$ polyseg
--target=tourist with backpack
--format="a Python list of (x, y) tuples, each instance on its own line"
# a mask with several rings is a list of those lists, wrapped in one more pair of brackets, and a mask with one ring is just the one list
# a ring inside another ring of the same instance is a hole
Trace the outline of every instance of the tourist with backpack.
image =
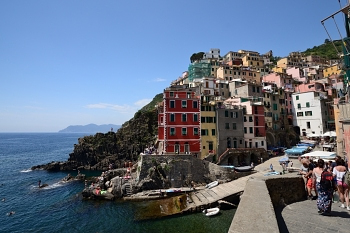
[(333, 175), (330, 171), (324, 170), (324, 166), (325, 166), (324, 160), (320, 159), (319, 159), (317, 163), (317, 167), (313, 169), (313, 177), (315, 184), (316, 182), (316, 187), (318, 195), (317, 202), (318, 213), (321, 214), (326, 215), (330, 215), (331, 213), (331, 209), (333, 193)]
[(335, 166), (333, 170), (333, 174), (336, 178), (338, 191), (339, 193), (339, 198), (342, 204), (341, 203), (341, 208), (345, 208), (344, 201), (346, 204), (347, 211), (348, 210), (350, 210), (349, 203), (349, 187), (347, 183), (345, 182), (346, 172), (347, 174), (347, 169), (345, 166), (345, 161), (342, 159), (338, 159), (337, 161), (336, 159), (337, 166)]

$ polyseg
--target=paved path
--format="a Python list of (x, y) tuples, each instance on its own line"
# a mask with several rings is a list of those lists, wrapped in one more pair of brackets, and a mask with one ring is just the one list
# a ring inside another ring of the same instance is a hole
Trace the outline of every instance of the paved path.
[(350, 211), (347, 210), (340, 207), (340, 203), (333, 203), (332, 208), (331, 216), (325, 216), (317, 214), (316, 200), (306, 200), (288, 205), (281, 210), (276, 212), (280, 230), (282, 232), (298, 233), (304, 232), (311, 233), (315, 232), (319, 233), (326, 232), (350, 232)]
[[(325, 216), (317, 214), (316, 200), (304, 200), (306, 201), (297, 202), (286, 206), (282, 209), (276, 210), (276, 214), (280, 230), (280, 232), (298, 233), (302, 233), (306, 232), (308, 233), (339, 232), (350, 233), (350, 211), (340, 208), (340, 203), (333, 203), (332, 208), (331, 216)], [(272, 163), (276, 171), (282, 171), (282, 167), (279, 165), (278, 160), (282, 157), (274, 157), (259, 165), (255, 168), (257, 169), (261, 175), (265, 171), (269, 170), (269, 165)], [(301, 166), (300, 162), (296, 159), (292, 159), (294, 165), (293, 166), (297, 168)]]

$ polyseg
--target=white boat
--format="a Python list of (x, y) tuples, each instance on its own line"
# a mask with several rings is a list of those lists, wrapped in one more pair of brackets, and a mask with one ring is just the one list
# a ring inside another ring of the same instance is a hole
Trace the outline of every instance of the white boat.
[(213, 181), (215, 182), (212, 182), (206, 185), (205, 187), (209, 189), (214, 187), (218, 185), (219, 184), (218, 181)]
[(203, 212), (206, 216), (210, 217), (211, 216), (217, 215), (220, 211), (221, 210), (217, 207), (213, 208), (203, 210)]
[(236, 170), (234, 171), (241, 172), (245, 172), (253, 170), (254, 167), (250, 166), (239, 166), (241, 167), (237, 167), (233, 168)]

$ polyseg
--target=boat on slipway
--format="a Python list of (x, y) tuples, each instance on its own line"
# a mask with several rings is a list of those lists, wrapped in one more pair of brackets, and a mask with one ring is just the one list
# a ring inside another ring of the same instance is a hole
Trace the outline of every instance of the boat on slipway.
[(203, 210), (203, 213), (208, 217), (217, 215), (220, 211), (221, 210), (217, 207), (213, 208)]
[(238, 167), (234, 167), (234, 170), (238, 172), (245, 172), (252, 171), (254, 167), (250, 166), (242, 166)]
[(214, 181), (210, 183), (205, 186), (206, 188), (210, 189), (218, 185), (220, 183), (218, 181)]

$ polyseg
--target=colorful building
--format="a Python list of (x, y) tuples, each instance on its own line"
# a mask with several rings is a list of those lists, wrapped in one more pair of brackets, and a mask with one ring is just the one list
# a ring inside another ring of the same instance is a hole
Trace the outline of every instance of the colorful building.
[(165, 89), (163, 95), (164, 95), (162, 104), (158, 108), (159, 113), (158, 116), (158, 152), (161, 154), (190, 154), (199, 155), (201, 151), (200, 144), (200, 109), (199, 88), (191, 88), (187, 85), (183, 85), (181, 86), (172, 86)]

